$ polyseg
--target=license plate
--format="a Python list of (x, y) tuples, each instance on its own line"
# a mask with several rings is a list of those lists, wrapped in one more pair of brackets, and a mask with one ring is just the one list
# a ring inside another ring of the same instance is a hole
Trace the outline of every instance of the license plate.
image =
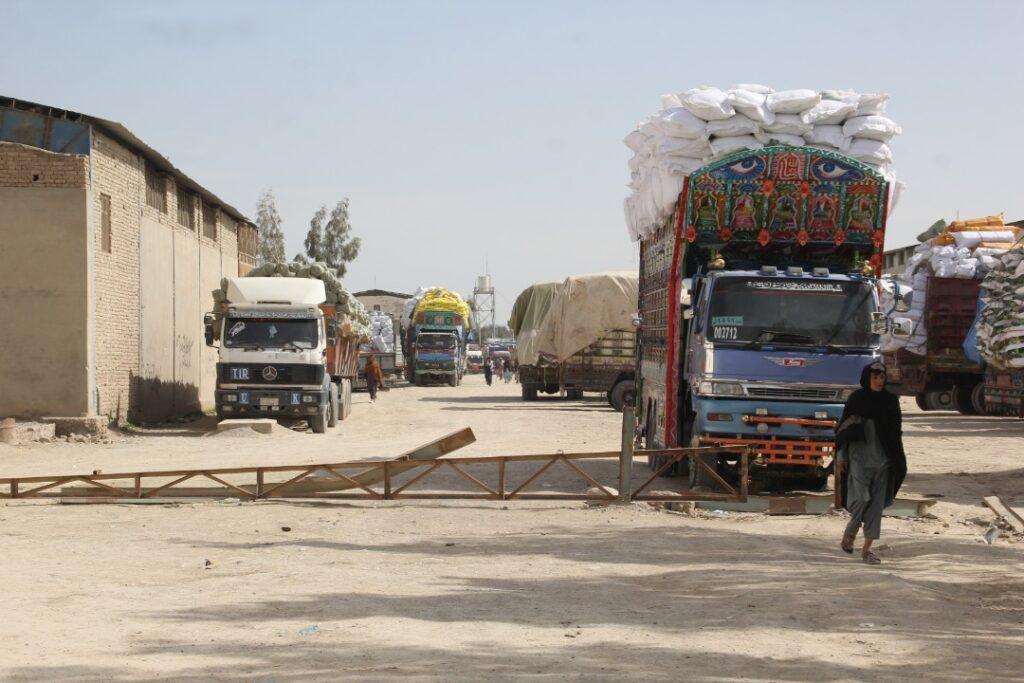
[(262, 407), (275, 407), (279, 406), (279, 399), (276, 397), (261, 397), (259, 400), (259, 405)]
[(234, 367), (230, 368), (229, 367), (230, 377), (231, 380), (250, 380), (249, 368), (243, 367)]

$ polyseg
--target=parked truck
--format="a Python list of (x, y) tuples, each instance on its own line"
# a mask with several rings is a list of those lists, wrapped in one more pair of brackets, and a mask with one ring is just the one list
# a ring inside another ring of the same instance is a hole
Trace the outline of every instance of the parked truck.
[(636, 273), (600, 273), (570, 277), (561, 282), (538, 282), (522, 292), (514, 304), (509, 326), (516, 335), (517, 375), (524, 401), (536, 400), (539, 393), (562, 394), (571, 399), (583, 398), (584, 392), (602, 392), (614, 409), (619, 411), (635, 402), (635, 317), (638, 279)]
[(468, 331), (468, 322), (461, 314), (448, 310), (437, 310), (426, 308), (417, 308), (408, 332), (407, 347), (411, 351), (407, 369), (409, 380), (420, 387), (430, 382), (446, 382), (451, 386), (459, 386), (466, 369), (466, 335)]
[[(672, 217), (640, 240), (639, 417), (647, 448), (742, 444), (752, 447), (756, 455), (749, 472), (751, 489), (824, 488), (834, 453), (834, 430), (848, 396), (857, 388), (862, 368), (878, 356), (879, 334), (885, 329), (885, 314), (879, 310), (876, 277), (880, 275), (890, 183), (873, 168), (833, 151), (776, 144), (754, 151), (737, 152), (699, 168), (687, 177)], [(683, 460), (669, 472), (690, 475), (691, 485), (714, 486), (707, 473)], [(708, 463), (734, 482), (743, 475), (734, 456), (724, 456)], [(652, 457), (650, 466), (658, 470), (665, 461)]]
[[(353, 389), (362, 390), (367, 388), (365, 369), (367, 361), (371, 356), (375, 357), (384, 377), (384, 386), (393, 387), (405, 374), (405, 358), (403, 350), (403, 339), (400, 325), (390, 314), (371, 312), (371, 339), (360, 347), (358, 372), (353, 384)], [(388, 322), (384, 324), (379, 323), (382, 317), (386, 317)]]
[(278, 277), (227, 278), (224, 300), (204, 320), (207, 346), (219, 346), (215, 403), (218, 419), (250, 417), (305, 418), (314, 432), (322, 433), (349, 415), (351, 408), (351, 384), (357, 370), (360, 335), (352, 333), (351, 321), (340, 320), (334, 305), (327, 304), (324, 283), (318, 279)]

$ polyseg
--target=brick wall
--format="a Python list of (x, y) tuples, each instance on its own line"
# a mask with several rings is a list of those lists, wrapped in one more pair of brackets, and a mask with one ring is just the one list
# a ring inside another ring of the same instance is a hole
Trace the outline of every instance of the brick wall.
[(87, 188), (89, 174), (88, 157), (84, 155), (72, 155), (56, 153), (25, 145), (7, 142), (0, 142), (0, 187)]
[[(128, 415), (131, 377), (139, 374), (139, 255), (140, 207), (144, 200), (144, 172), (141, 158), (131, 150), (94, 129), (92, 157), (91, 227), (94, 245), (95, 317), (95, 379), (98, 398), (97, 413), (122, 422)], [(105, 252), (103, 242), (102, 195), (110, 196), (110, 252)]]

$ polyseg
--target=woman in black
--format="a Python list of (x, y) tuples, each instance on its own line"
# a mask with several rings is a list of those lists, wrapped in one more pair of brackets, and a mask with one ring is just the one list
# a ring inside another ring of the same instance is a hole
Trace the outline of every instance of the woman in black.
[(872, 543), (879, 537), (883, 509), (892, 504), (906, 474), (907, 469), (902, 437), (902, 418), (898, 397), (885, 390), (886, 374), (885, 367), (878, 361), (864, 368), (860, 383), (862, 388), (855, 391), (847, 401), (837, 432), (837, 477), (842, 477), (843, 504), (851, 516), (841, 542), (842, 551), (852, 554), (857, 533), (863, 526), (864, 540), (861, 559), (868, 564), (880, 564), (880, 559), (871, 550)]

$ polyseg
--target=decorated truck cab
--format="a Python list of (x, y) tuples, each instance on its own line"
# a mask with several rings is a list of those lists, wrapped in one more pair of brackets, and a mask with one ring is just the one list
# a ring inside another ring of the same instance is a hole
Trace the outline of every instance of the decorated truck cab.
[[(738, 152), (698, 169), (686, 179), (673, 217), (641, 240), (638, 417), (648, 448), (726, 444), (749, 444), (757, 454), (750, 471), (752, 489), (822, 488), (826, 483), (834, 453), (834, 428), (847, 397), (857, 386), (862, 367), (878, 356), (878, 334), (884, 330), (885, 316), (879, 309), (876, 276), (880, 275), (890, 183), (875, 169), (840, 154), (816, 148), (773, 145), (758, 150)], [(737, 461), (724, 459), (714, 463), (724, 477), (739, 478)], [(701, 472), (692, 472), (691, 484), (710, 485)], [(678, 475), (687, 471), (685, 464), (674, 466)], [(652, 468), (663, 464), (653, 457)]]

